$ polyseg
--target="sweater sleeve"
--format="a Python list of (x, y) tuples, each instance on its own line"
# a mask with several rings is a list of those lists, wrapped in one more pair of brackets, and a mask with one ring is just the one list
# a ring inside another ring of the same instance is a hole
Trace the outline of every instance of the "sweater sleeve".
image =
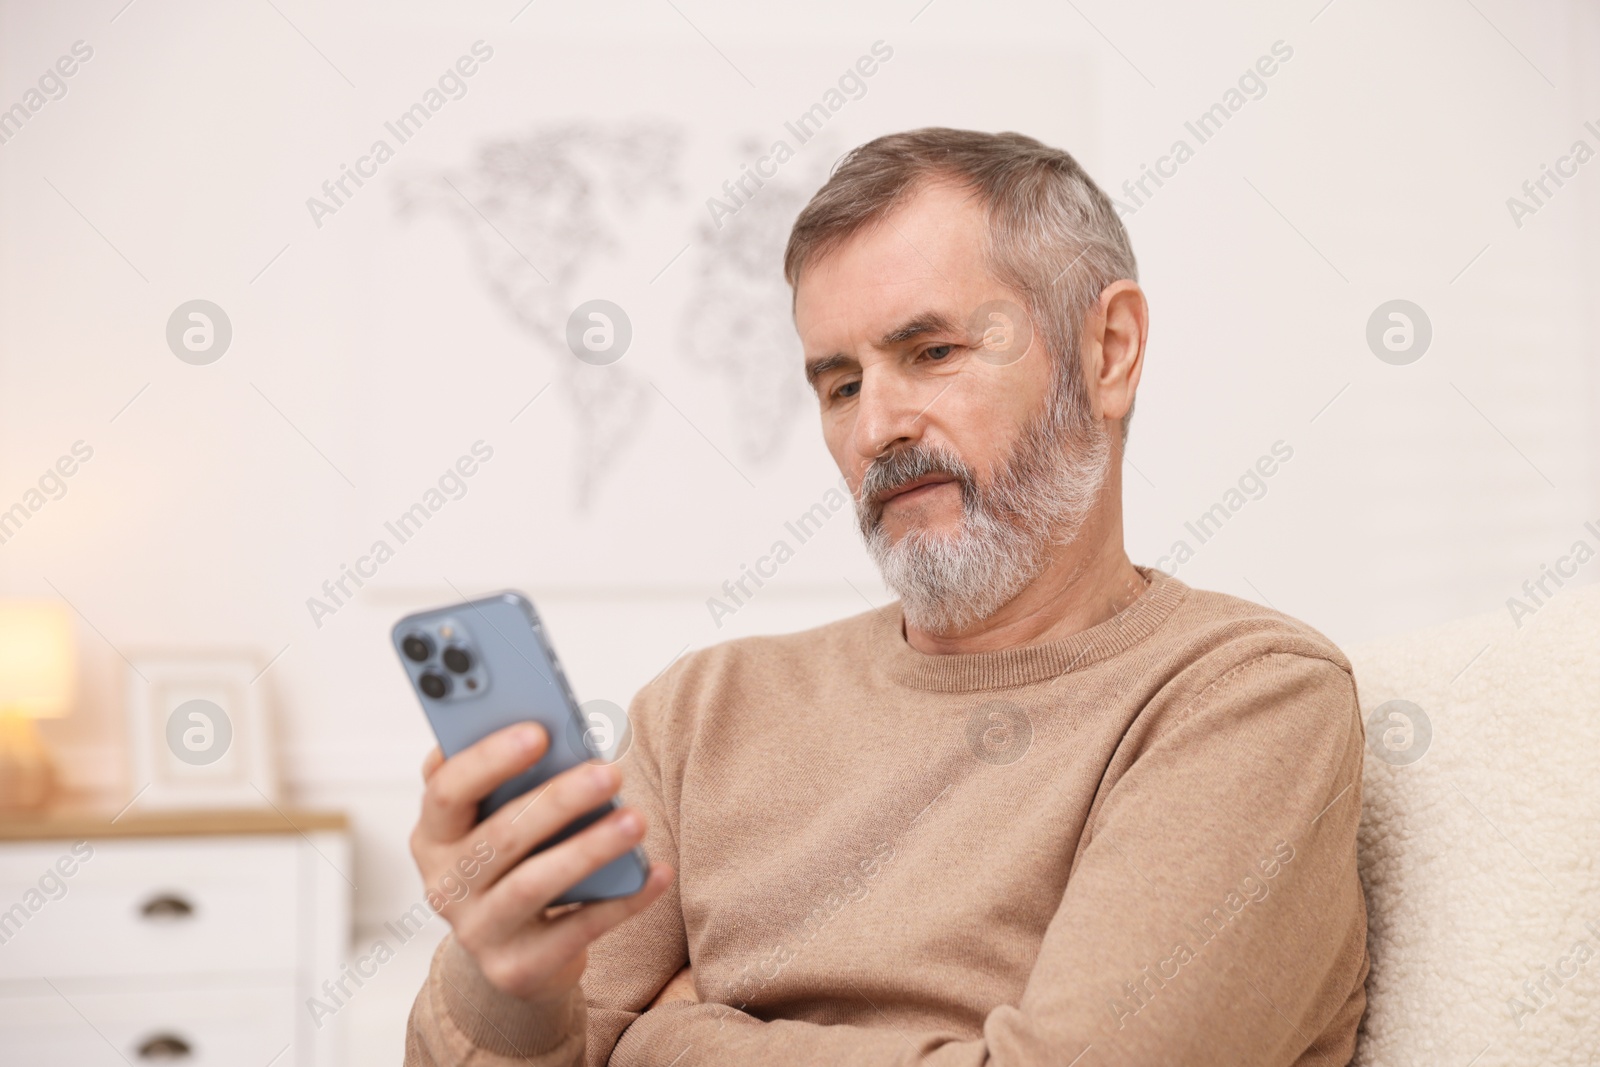
[[(688, 960), (687, 944), (676, 878), (665, 894), (647, 909), (604, 934), (592, 944), (580, 988), (558, 1003), (537, 1008), (494, 987), (451, 933), (440, 943), (407, 1023), (406, 1067), (573, 1067), (608, 1064), (618, 1037)], [(624, 776), (623, 799), (643, 813), (648, 824), (643, 849), (650, 860), (664, 862), (678, 870), (676, 791), (663, 790), (660, 718), (666, 713), (670, 671), (639, 692), (630, 709), (631, 744), (621, 759)]]
[(1182, 1063), (1186, 1065), (1292, 1064), (1308, 1053), (1334, 1064), (1348, 1063), (1364, 998), (1349, 994), (1365, 976), (1365, 905), (1355, 864), (1364, 732), (1351, 676), (1338, 664), (1308, 656), (1272, 652), (1224, 672), (1168, 723), (1136, 743), (1142, 748), (1099, 799), (1020, 1002), (993, 1007), (978, 1036), (759, 1019), (721, 1004), (671, 1004), (646, 1012), (625, 1033), (611, 1062), (619, 1067), (679, 1061), (682, 1066), (762, 1063), (833, 1065), (932, 1064), (949, 1067)]

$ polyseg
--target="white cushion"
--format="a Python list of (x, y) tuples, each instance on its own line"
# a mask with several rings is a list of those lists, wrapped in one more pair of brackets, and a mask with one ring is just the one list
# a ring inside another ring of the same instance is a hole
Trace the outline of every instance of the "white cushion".
[[(1350, 650), (1368, 734), (1359, 852), (1369, 911), (1369, 1004), (1354, 1062), (1360, 1066), (1432, 1064), (1462, 1066), (1600, 1064), (1600, 587), (1566, 587), (1518, 625), (1507, 610)], [(1411, 701), (1431, 723), (1431, 740), (1406, 727), (1407, 708), (1395, 700)], [(1371, 720), (1381, 707), (1384, 725)]]

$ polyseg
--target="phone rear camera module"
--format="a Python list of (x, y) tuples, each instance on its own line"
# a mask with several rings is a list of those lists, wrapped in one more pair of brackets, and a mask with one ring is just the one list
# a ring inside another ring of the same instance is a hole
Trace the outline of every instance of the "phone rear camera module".
[(441, 699), (449, 693), (451, 688), (450, 680), (445, 676), (433, 671), (429, 671), (421, 675), (418, 683), (423, 692), (429, 697), (435, 699)]
[(466, 674), (472, 667), (473, 663), (471, 654), (464, 648), (452, 646), (445, 649), (442, 655), (442, 661), (447, 669), (456, 674)]
[(432, 643), (424, 636), (417, 634), (409, 634), (402, 640), (402, 649), (407, 658), (414, 662), (421, 663), (427, 661), (432, 654), (433, 650)]

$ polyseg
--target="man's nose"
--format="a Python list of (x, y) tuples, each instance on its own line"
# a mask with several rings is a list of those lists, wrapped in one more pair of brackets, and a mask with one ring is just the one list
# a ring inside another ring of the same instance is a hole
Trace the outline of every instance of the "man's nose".
[(926, 412), (931, 396), (923, 395), (927, 391), (906, 376), (882, 365), (867, 368), (863, 373), (854, 430), (854, 447), (863, 458), (872, 459), (894, 448), (917, 442), (922, 435)]

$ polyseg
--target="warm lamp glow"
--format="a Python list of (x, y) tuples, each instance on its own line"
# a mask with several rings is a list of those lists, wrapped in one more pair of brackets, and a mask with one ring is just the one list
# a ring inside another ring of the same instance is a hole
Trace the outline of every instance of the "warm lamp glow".
[(76, 676), (72, 621), (68, 606), (56, 601), (0, 600), (0, 715), (42, 718), (65, 716), (71, 709)]

